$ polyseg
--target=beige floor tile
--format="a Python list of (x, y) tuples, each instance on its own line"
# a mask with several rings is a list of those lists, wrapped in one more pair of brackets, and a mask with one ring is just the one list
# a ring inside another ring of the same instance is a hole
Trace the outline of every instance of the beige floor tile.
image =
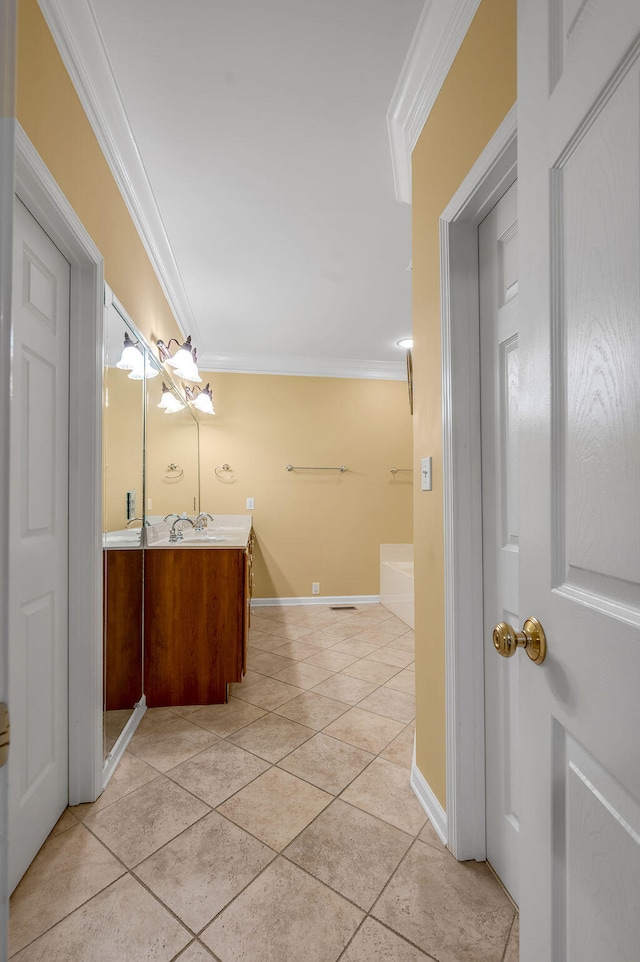
[(442, 851), (447, 850), (430, 821), (428, 819), (420, 832), (418, 836), (418, 839)]
[(334, 672), (306, 662), (297, 662), (291, 667), (287, 668), (276, 675), (276, 679), (295, 686), (301, 689), (306, 690), (310, 689), (324, 681), (332, 676)]
[(79, 819), (83, 820), (89, 815), (100, 811), (120, 798), (141, 787), (159, 776), (158, 771), (141, 759), (127, 751), (116, 768), (106, 788), (94, 803), (85, 803), (75, 806), (71, 810)]
[(255, 671), (248, 669), (245, 673), (241, 682), (234, 682), (229, 684), (229, 691), (232, 695), (237, 691), (241, 689), (245, 689), (264, 678), (264, 676)]
[(78, 818), (75, 809), (67, 808), (60, 817), (47, 838), (52, 838), (63, 833), (72, 827), (78, 824)]
[(413, 661), (408, 665), (407, 666), (407, 670), (411, 671), (415, 671), (415, 661)]
[(410, 945), (399, 936), (391, 932), (375, 920), (368, 917), (341, 958), (340, 962), (431, 962), (431, 959), (418, 949)]
[(218, 807), (218, 811), (279, 852), (333, 800), (333, 796), (288, 773), (277, 768), (272, 768)]
[(332, 649), (321, 651), (307, 659), (303, 663), (309, 665), (315, 665), (335, 672), (341, 671), (349, 665), (357, 661), (358, 657), (354, 655), (336, 651)]
[(258, 682), (246, 690), (238, 691), (234, 697), (266, 710), (272, 711), (300, 694), (300, 689), (271, 678), (266, 678), (262, 681)]
[(376, 759), (351, 784), (342, 794), (342, 799), (404, 831), (416, 836), (427, 819), (424, 812), (410, 786), (409, 771), (383, 759)]
[(87, 817), (85, 823), (128, 867), (132, 867), (154, 852), (208, 812), (208, 807), (164, 776), (160, 777), (120, 799), (102, 811)]
[(416, 841), (371, 912), (374, 916), (441, 962), (501, 962), (514, 915), (514, 909), (484, 863), (458, 862), (448, 853)]
[(348, 706), (344, 703), (310, 691), (306, 691), (277, 709), (275, 713), (283, 716), (315, 730), (320, 730), (333, 721), (346, 711)]
[(189, 729), (178, 731), (164, 729), (154, 731), (131, 741), (129, 748), (130, 753), (141, 759), (160, 772), (165, 772), (212, 745), (219, 737), (189, 722)]
[(272, 850), (217, 813), (212, 812), (164, 847), (136, 868), (136, 875), (193, 931), (198, 932), (214, 918), (275, 856)]
[(339, 718), (326, 727), (325, 733), (375, 754), (381, 751), (402, 731), (405, 726), (395, 720), (354, 707), (349, 710)]
[(386, 665), (366, 658), (358, 661), (342, 670), (344, 674), (365, 680), (380, 685), (387, 683), (400, 671), (396, 666)]
[(260, 613), (252, 613), (251, 618), (251, 630), (263, 632), (269, 634), (273, 633), (278, 628), (278, 622), (271, 618), (266, 618)]
[(374, 755), (319, 732), (303, 745), (279, 762), (279, 767), (310, 782), (325, 791), (337, 795), (374, 759)]
[(379, 623), (390, 619), (394, 617), (392, 613), (381, 604), (375, 604), (371, 605), (365, 605), (359, 606), (356, 612), (353, 616), (358, 622), (364, 622), (364, 624), (370, 624)]
[(379, 645), (383, 645), (388, 643), (404, 634), (407, 630), (407, 625), (396, 619), (390, 619), (390, 620), (377, 624), (366, 626), (352, 637), (355, 639)]
[(391, 648), (409, 653), (413, 656), (415, 652), (415, 641), (413, 632), (407, 632), (407, 633), (396, 638), (395, 638), (387, 643), (386, 647)]
[(411, 695), (415, 695), (415, 672), (407, 668), (396, 674), (385, 682), (385, 687)]
[(309, 643), (317, 646), (323, 648), (329, 647), (356, 634), (360, 630), (360, 626), (356, 623), (354, 624), (349, 618), (339, 623), (319, 628), (315, 630), (307, 636), (305, 640)]
[(45, 843), (14, 892), (10, 904), (10, 955), (18, 951), (123, 874), (124, 868), (113, 856), (77, 819), (75, 825), (59, 835), (52, 837)]
[(279, 859), (270, 866), (206, 929), (200, 938), (224, 962), (332, 962), (336, 962), (363, 918), (363, 913), (337, 894), (284, 859)]
[(178, 716), (188, 718), (189, 715), (198, 710), (202, 706), (198, 705), (191, 705), (189, 706), (172, 706), (171, 711)]
[(380, 646), (357, 639), (349, 638), (332, 646), (331, 650), (336, 651), (355, 656), (358, 659), (371, 655)]
[(225, 740), (217, 743), (194, 758), (178, 766), (168, 774), (171, 779), (212, 807), (215, 807), (242, 788), (268, 768), (268, 763), (247, 752), (243, 749)]
[(519, 962), (519, 916), (516, 914), (510, 934), (503, 962)]
[(349, 705), (355, 705), (368, 695), (375, 691), (378, 686), (373, 682), (363, 680), (359, 678), (340, 673), (334, 675), (327, 680), (314, 687), (313, 691), (317, 693), (336, 700), (344, 702)]
[(279, 647), (283, 644), (283, 639), (278, 636), (250, 628), (248, 647), (250, 656), (252, 652), (263, 651), (271, 651)]
[(400, 668), (404, 668), (413, 662), (414, 656), (413, 651), (409, 652), (400, 651), (386, 646), (378, 649), (368, 656), (370, 660), (393, 666)]
[(206, 729), (213, 732), (221, 737), (225, 737), (250, 723), (265, 714), (265, 710), (250, 704), (234, 695), (226, 704), (210, 705), (201, 707), (189, 717), (193, 722)]
[(176, 960), (176, 962), (216, 962), (215, 957), (199, 942), (195, 940)]
[(275, 649), (277, 654), (299, 661), (303, 660), (313, 655), (318, 653), (321, 649), (317, 646), (309, 644), (305, 641), (289, 641), (282, 644), (279, 648)]
[(165, 729), (181, 731), (187, 729), (187, 724), (183, 717), (171, 708), (148, 708), (139, 723), (133, 736), (135, 738), (148, 734), (153, 731)]
[(359, 704), (361, 708), (407, 724), (413, 721), (415, 717), (415, 696), (396, 691), (383, 686), (364, 698)]
[(88, 902), (14, 957), (11, 962), (122, 962), (126, 959), (134, 959), (138, 962), (168, 962), (193, 938), (132, 876), (125, 876)]
[(266, 760), (275, 763), (313, 736), (312, 730), (284, 717), (270, 713), (236, 733), (227, 737), (229, 741)]
[(394, 739), (380, 754), (381, 757), (395, 764), (405, 768), (411, 768), (413, 760), (413, 752), (415, 736), (415, 729), (409, 726)]
[(285, 641), (296, 641), (302, 639), (306, 641), (308, 636), (314, 630), (307, 626), (289, 623), (273, 622), (272, 634)]
[(272, 676), (295, 664), (295, 660), (284, 657), (271, 651), (268, 652), (264, 651), (259, 653), (251, 652), (248, 658), (248, 664), (252, 670), (264, 676)]
[(288, 846), (284, 853), (287, 857), (351, 901), (367, 911), (371, 907), (412, 843), (412, 837), (380, 820), (337, 799), (306, 829)]

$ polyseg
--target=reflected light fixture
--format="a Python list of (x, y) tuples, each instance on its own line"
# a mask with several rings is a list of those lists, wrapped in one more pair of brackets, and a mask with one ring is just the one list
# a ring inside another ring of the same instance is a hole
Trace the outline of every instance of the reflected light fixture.
[(413, 348), (413, 339), (414, 338), (410, 337), (400, 339), (396, 342), (398, 347), (409, 350)]
[(187, 399), (192, 405), (195, 408), (203, 413), (214, 415), (215, 411), (213, 405), (212, 393), (208, 382), (204, 390), (197, 387), (193, 389), (186, 387), (185, 392)]
[(164, 410), (165, 414), (175, 413), (185, 408), (185, 406), (164, 382), (162, 384), (162, 396), (160, 401), (157, 406)]
[(129, 371), (129, 378), (135, 380), (143, 380), (150, 379), (158, 375), (159, 371), (151, 365), (149, 357), (145, 354), (140, 346), (139, 342), (134, 343), (131, 339), (127, 331), (125, 331), (123, 349), (120, 360), (116, 366), (119, 369)]
[(195, 382), (201, 382), (201, 378), (199, 374), (197, 366), (196, 351), (191, 342), (191, 335), (189, 335), (184, 343), (181, 345), (172, 357), (170, 351), (170, 346), (173, 340), (178, 346), (179, 344), (176, 338), (171, 338), (167, 344), (160, 340), (156, 341), (161, 361), (173, 367), (176, 376)]

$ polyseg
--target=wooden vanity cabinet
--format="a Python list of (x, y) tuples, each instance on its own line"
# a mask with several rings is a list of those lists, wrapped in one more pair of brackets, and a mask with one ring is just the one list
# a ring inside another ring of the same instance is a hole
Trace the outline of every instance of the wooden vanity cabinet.
[(242, 548), (188, 548), (145, 549), (144, 608), (144, 687), (148, 707), (225, 703), (227, 683), (241, 681), (245, 669), (250, 595), (250, 551)]
[(142, 667), (143, 554), (143, 548), (137, 549), (109, 549), (103, 551), (103, 647), (105, 690), (105, 711), (131, 709), (140, 698), (143, 692)]

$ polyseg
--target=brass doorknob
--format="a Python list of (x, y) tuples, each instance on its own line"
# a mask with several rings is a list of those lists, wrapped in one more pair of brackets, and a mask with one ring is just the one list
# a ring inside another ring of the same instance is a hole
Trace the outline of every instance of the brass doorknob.
[(529, 658), (537, 665), (542, 664), (546, 656), (546, 636), (541, 624), (534, 618), (528, 618), (524, 623), (522, 632), (518, 632), (507, 623), (501, 622), (493, 630), (493, 644), (498, 653), (504, 657), (511, 657), (519, 647), (524, 648)]

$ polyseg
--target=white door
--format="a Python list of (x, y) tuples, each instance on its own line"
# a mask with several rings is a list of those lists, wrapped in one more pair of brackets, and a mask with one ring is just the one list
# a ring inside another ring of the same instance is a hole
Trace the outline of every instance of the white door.
[(9, 550), (9, 703), (11, 707), (11, 746), (9, 758), (9, 891), (14, 889), (68, 801), (68, 513), (69, 264), (19, 200), (15, 202), (12, 332), (13, 336)]
[(518, 758), (518, 698), (520, 659), (495, 657), (492, 640), (493, 626), (500, 621), (517, 624), (519, 616), (518, 407), (518, 257), (517, 188), (514, 183), (478, 227), (480, 318), (484, 618), (485, 658), (485, 726), (486, 844), (487, 858), (514, 899), (518, 900), (519, 771)]
[(637, 0), (554, 0), (521, 0), (518, 9), (518, 134), (520, 273), (520, 572), (520, 619), (535, 615), (547, 631), (547, 662), (536, 668), (520, 651), (521, 759), (520, 835), (522, 868), (520, 884), (521, 962), (636, 962), (640, 957), (640, 5)]

